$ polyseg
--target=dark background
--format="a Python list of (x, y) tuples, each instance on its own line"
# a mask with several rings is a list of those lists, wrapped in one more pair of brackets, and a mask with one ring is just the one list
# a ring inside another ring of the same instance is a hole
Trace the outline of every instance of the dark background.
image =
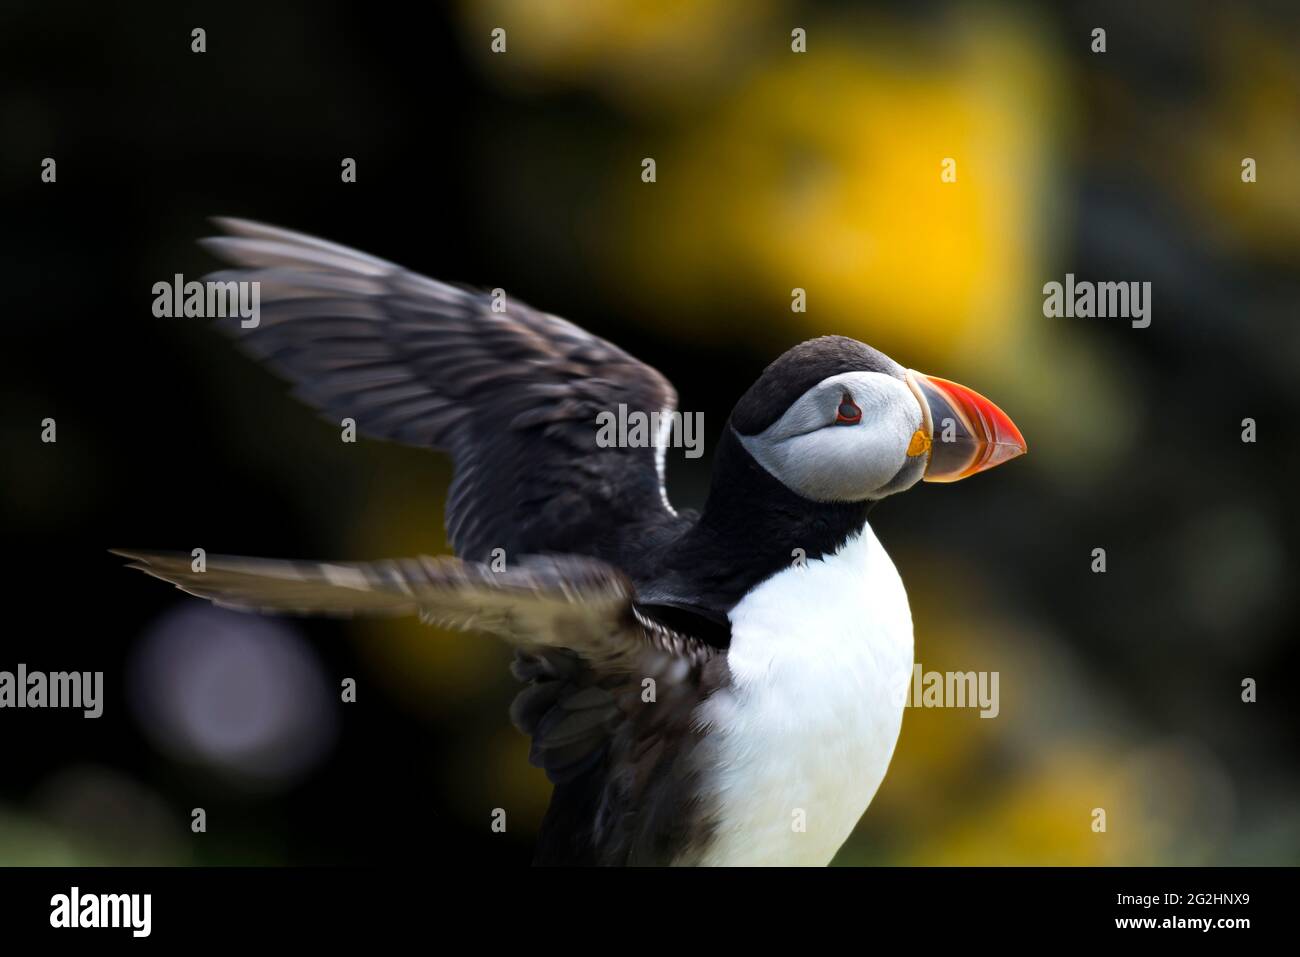
[[(909, 711), (890, 775), (840, 863), (1295, 863), (1300, 855), (1296, 703), (1296, 371), (1300, 356), (1300, 23), (1286, 5), (1102, 4), (1063, 7), (758, 3), (489, 3), (423, 7), (334, 4), (9, 4), (0, 18), (0, 203), (4, 310), (0, 402), (7, 610), (0, 669), (105, 671), (105, 713), (0, 711), (0, 863), (527, 863), (548, 790), (507, 719), (509, 652), (490, 640), (397, 623), (261, 620), (215, 612), (121, 566), (109, 546), (358, 560), (446, 550), (440, 513), (450, 468), (442, 455), (366, 441), (351, 446), (201, 320), (152, 317), (152, 283), (200, 276), (215, 264), (195, 244), (213, 214), (245, 216), (324, 236), (446, 280), (496, 287), (614, 340), (673, 379), (684, 410), (705, 412), (707, 454), (734, 400), (779, 351), (812, 334), (854, 334), (908, 365), (976, 387), (1015, 417), (1032, 449), (1027, 459), (955, 487), (924, 486), (879, 508), (872, 519), (912, 595), (919, 658), (928, 668), (999, 670), (1002, 714), (991, 722), (965, 711)], [(1086, 279), (1153, 281), (1153, 324), (1042, 317), (1042, 285), (1069, 272)], [(679, 507), (702, 503), (709, 463), (669, 455), (669, 489)], [(940, 188), (937, 164), (958, 157), (959, 184)], [(487, 54), (491, 26), (508, 28), (508, 54)], [(790, 313), (791, 287), (809, 288), (809, 314)], [(789, 53), (791, 27), (809, 29), (809, 53)], [(1259, 183), (1240, 183), (1241, 156), (1259, 160)], [(1108, 28), (1108, 53), (1088, 52), (1092, 27)], [(659, 183), (640, 182), (641, 157), (657, 157)], [(338, 703), (342, 678), (358, 679), (358, 703)], [(208, 810), (208, 833), (189, 833), (192, 807)], [(358, 183), (339, 182), (343, 156), (357, 158)], [(1259, 703), (1240, 702), (1242, 678), (1259, 681)], [(58, 444), (39, 442), (44, 417), (57, 419)], [(190, 53), (192, 27), (207, 29), (207, 53)], [(1259, 442), (1240, 442), (1243, 417), (1258, 420)], [(1107, 574), (1089, 572), (1094, 547), (1107, 548)], [(44, 156), (58, 160), (56, 184), (39, 181)], [(1090, 830), (1094, 807), (1108, 809), (1107, 834)], [(488, 828), (496, 807), (510, 815), (506, 835)]]

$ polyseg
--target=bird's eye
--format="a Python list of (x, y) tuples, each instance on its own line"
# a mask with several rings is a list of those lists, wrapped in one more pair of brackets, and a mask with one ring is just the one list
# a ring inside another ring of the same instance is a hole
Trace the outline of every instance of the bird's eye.
[(853, 401), (850, 395), (846, 393), (842, 398), (837, 410), (836, 424), (852, 425), (860, 422), (861, 418), (861, 410)]

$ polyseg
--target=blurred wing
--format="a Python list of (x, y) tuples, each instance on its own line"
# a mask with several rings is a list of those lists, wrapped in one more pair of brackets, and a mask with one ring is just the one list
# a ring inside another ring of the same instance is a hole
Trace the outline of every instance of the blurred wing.
[(531, 557), (499, 573), (482, 564), (430, 557), (354, 563), (328, 563), (208, 555), (202, 571), (195, 571), (192, 556), (182, 553), (153, 553), (113, 550), (135, 568), (221, 606), (243, 611), (348, 617), (356, 615), (418, 615), (427, 622), (454, 629), (487, 631), (527, 650), (565, 649), (598, 670), (651, 649), (687, 656), (708, 651), (708, 647), (646, 618), (635, 609), (633, 586), (618, 570), (598, 560), (571, 556)]
[(491, 297), (446, 285), (345, 247), (255, 222), (223, 218), (215, 221), (231, 235), (203, 240), (206, 249), (241, 267), (207, 276), (208, 280), (260, 282), (260, 323), (246, 330), (236, 321), (222, 323), (248, 351), (295, 385), (294, 394), (338, 422), (349, 416), (366, 435), (449, 451), (456, 465), (446, 513), (450, 541), (461, 557), (485, 561), (498, 546), (511, 556), (539, 552), (585, 553), (600, 535), (651, 516), (666, 520), (674, 515), (663, 489), (663, 460), (654, 448), (601, 448), (596, 445), (597, 415), (625, 404), (630, 411), (660, 413), (676, 409), (676, 393), (663, 376), (613, 345), (564, 320), (510, 300), (504, 312), (493, 312)]
[[(518, 647), (515, 676), (529, 685), (516, 698), (510, 714), (518, 727), (532, 737), (530, 760), (558, 784), (574, 786), (616, 747), (628, 770), (616, 780), (590, 782), (604, 803), (619, 807), (641, 799), (647, 788), (671, 785), (658, 770), (674, 758), (667, 739), (689, 732), (693, 705), (704, 687), (722, 674), (722, 652), (654, 621), (637, 610), (632, 586), (621, 573), (601, 561), (577, 557), (537, 557), (502, 572), (452, 558), (418, 558), (367, 563), (329, 563), (208, 556), (203, 571), (195, 571), (190, 554), (114, 550), (135, 568), (197, 596), (235, 610), (349, 616), (361, 614), (414, 614), (445, 627), (496, 633)], [(561, 854), (630, 856), (640, 839), (622, 815), (606, 816), (603, 824), (584, 818), (580, 849), (568, 837), (558, 838)], [(655, 834), (669, 833), (670, 824), (654, 821)], [(645, 698), (646, 679), (652, 679), (656, 694)]]

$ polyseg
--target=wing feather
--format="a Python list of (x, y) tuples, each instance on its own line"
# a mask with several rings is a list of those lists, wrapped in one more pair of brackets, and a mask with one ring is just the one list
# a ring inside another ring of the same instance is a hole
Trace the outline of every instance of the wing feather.
[(622, 573), (602, 561), (576, 556), (532, 556), (503, 571), (449, 557), (420, 557), (372, 562), (314, 562), (208, 555), (199, 570), (189, 554), (112, 550), (134, 568), (223, 607), (252, 612), (350, 617), (358, 615), (418, 615), (425, 621), (460, 630), (481, 630), (495, 634), (532, 653), (557, 648), (577, 655), (599, 673), (609, 673), (649, 652), (706, 660), (715, 651), (706, 644), (650, 621), (636, 610), (634, 588)]
[(654, 448), (601, 448), (596, 442), (598, 414), (623, 406), (649, 414), (675, 410), (677, 394), (663, 376), (617, 347), (556, 316), (542, 313), (510, 298), (504, 311), (494, 311), (491, 297), (419, 276), (385, 260), (321, 239), (247, 220), (222, 218), (215, 221), (228, 234), (201, 241), (215, 255), (237, 267), (210, 274), (209, 281), (260, 283), (260, 321), (251, 329), (234, 320), (219, 322), (245, 349), (294, 385), (294, 395), (337, 422), (350, 416), (367, 435), (451, 452), (456, 469), (446, 517), (453, 548), (462, 558), (485, 561), (497, 547), (512, 555), (539, 553), (595, 554), (607, 530), (675, 519), (663, 488), (663, 461)]

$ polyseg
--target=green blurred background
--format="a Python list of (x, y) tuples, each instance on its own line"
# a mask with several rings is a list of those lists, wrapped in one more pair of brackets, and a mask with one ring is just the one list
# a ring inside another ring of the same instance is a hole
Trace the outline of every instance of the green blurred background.
[[(6, 80), (0, 93), (3, 320), (0, 401), (8, 607), (0, 668), (104, 670), (106, 715), (0, 712), (0, 863), (526, 863), (550, 788), (507, 719), (509, 651), (487, 638), (445, 634), (412, 621), (339, 623), (251, 618), (215, 611), (119, 567), (108, 546), (355, 560), (447, 551), (440, 518), (450, 467), (441, 455), (365, 441), (351, 446), (200, 321), (153, 318), (151, 284), (214, 266), (194, 244), (212, 214), (247, 216), (325, 236), (447, 280), (497, 287), (614, 340), (671, 377), (685, 410), (705, 412), (706, 458), (668, 457), (669, 492), (679, 508), (703, 503), (710, 450), (733, 401), (779, 351), (816, 334), (854, 335), (912, 367), (974, 386), (1011, 413), (1032, 447), (1026, 460), (956, 487), (925, 486), (880, 507), (872, 517), (912, 596), (918, 660), (928, 669), (1000, 671), (1001, 713), (910, 709), (887, 781), (837, 864), (1271, 864), (1300, 862), (1296, 506), (1300, 269), (1300, 20), (1292, 4), (795, 3), (778, 0), (484, 0), (416, 8), (342, 3), (98, 4), (18, 1), (0, 14)], [(1070, 272), (1082, 279), (1152, 282), (1153, 324), (1042, 317), (1042, 285)], [(358, 703), (338, 703), (342, 678), (358, 679)], [(58, 444), (38, 441), (43, 417), (57, 418)], [(342, 157), (358, 160), (358, 183), (339, 182)], [(58, 160), (57, 184), (39, 182), (44, 156)], [(189, 832), (193, 807), (208, 811), (208, 833)], [(207, 30), (208, 53), (190, 53), (192, 28)], [(791, 288), (807, 289), (808, 312), (791, 313)], [(1242, 418), (1258, 420), (1259, 442), (1240, 441)], [(507, 29), (507, 53), (490, 53), (492, 28)], [(1241, 703), (1245, 677), (1259, 681), (1259, 703)], [(944, 157), (957, 159), (957, 183), (939, 182)], [(1108, 550), (1107, 574), (1089, 571), (1095, 547)], [(1258, 161), (1258, 183), (1241, 182), (1242, 158)], [(657, 183), (641, 182), (641, 158), (656, 158)], [(807, 54), (790, 52), (793, 28), (807, 30)], [(492, 809), (508, 811), (507, 834), (490, 831)], [(1107, 53), (1091, 53), (1093, 28), (1107, 29)], [(1107, 809), (1107, 833), (1091, 830), (1096, 807)]]

